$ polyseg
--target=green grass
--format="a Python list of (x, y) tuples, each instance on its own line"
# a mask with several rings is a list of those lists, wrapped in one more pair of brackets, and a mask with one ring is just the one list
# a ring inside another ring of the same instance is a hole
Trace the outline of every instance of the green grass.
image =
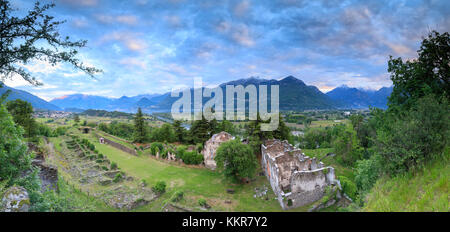
[[(330, 127), (340, 124), (345, 124), (349, 123), (349, 120), (347, 119), (338, 120), (341, 122), (335, 122), (335, 120), (324, 120), (312, 121), (310, 125), (307, 127), (311, 128)], [(291, 123), (286, 123), (287, 126), (293, 128), (302, 130), (306, 128), (305, 127), (303, 124)]]
[(326, 156), (326, 154), (334, 152), (334, 148), (321, 148), (317, 149), (302, 149), (302, 150), (306, 155), (311, 157), (315, 157), (322, 161), (326, 166), (332, 166), (335, 170), (335, 175), (338, 176), (344, 176), (348, 178), (353, 181), (354, 181), (355, 175), (353, 170), (352, 167), (349, 167), (340, 163), (336, 161), (336, 157), (337, 156), (322, 158)]
[(431, 211), (450, 212), (449, 204), (450, 162), (450, 149), (448, 146), (442, 157), (437, 158), (425, 165), (421, 169), (400, 175), (392, 178), (386, 177), (381, 178), (375, 185), (369, 194), (367, 203), (362, 211)]

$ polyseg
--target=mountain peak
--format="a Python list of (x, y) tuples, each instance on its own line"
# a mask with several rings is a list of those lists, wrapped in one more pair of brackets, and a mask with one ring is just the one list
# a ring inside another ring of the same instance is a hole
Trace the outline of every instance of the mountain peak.
[(303, 85), (305, 85), (305, 83), (301, 80), (291, 75), (289, 76), (288, 76), (282, 79), (280, 82), (287, 83), (299, 83)]

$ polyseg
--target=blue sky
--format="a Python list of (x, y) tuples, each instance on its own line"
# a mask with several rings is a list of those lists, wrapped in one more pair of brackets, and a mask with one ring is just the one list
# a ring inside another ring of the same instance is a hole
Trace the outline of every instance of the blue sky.
[[(210, 0), (199, 1), (177, 0), (131, 0), (127, 1), (111, 0), (55, 0), (56, 6), (48, 12), (59, 20), (68, 20), (60, 28), (61, 34), (76, 39), (88, 39), (88, 46), (80, 50), (79, 57), (86, 63), (103, 69), (104, 73), (93, 79), (65, 64), (53, 67), (43, 62), (36, 62), (26, 65), (27, 69), (35, 74), (45, 85), (40, 87), (33, 87), (17, 79), (6, 81), (7, 85), (28, 91), (47, 100), (67, 94), (80, 93), (113, 97), (130, 96), (147, 93), (163, 93), (172, 89), (193, 86), (193, 77), (202, 77), (206, 86), (213, 86), (227, 81), (254, 76), (269, 79), (278, 79), (290, 75), (296, 76), (308, 84), (315, 85), (325, 92), (343, 84), (350, 86), (368, 88), (378, 88), (391, 85), (387, 71), (387, 62), (389, 55), (409, 59), (414, 58), (419, 47), (421, 39), (429, 30), (450, 31), (450, 1), (418, 1), (414, 0), (402, 1), (355, 1), (327, 0), (318, 1), (286, 0), (234, 0), (230, 1)], [(12, 4), (21, 12), (33, 6), (33, 0), (11, 0)]]

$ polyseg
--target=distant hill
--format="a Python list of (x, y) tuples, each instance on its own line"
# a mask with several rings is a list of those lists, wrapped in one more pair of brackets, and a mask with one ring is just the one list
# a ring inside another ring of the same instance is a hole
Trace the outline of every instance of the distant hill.
[(353, 109), (374, 107), (386, 109), (387, 105), (388, 98), (392, 92), (393, 87), (384, 87), (377, 90), (367, 90), (356, 88), (352, 88), (344, 85), (334, 89), (326, 94), (328, 96), (332, 99), (337, 102), (340, 107), (345, 108), (353, 108)]
[(123, 96), (119, 98), (111, 98), (93, 95), (75, 94), (72, 95), (68, 95), (56, 98), (50, 101), (53, 104), (68, 111), (75, 112), (79, 112), (90, 109), (113, 111), (131, 112), (135, 112), (138, 107), (145, 108), (152, 108), (150, 107), (158, 102), (149, 99), (157, 98), (162, 95), (158, 94), (139, 95), (133, 97)]
[(59, 107), (64, 109), (69, 108), (74, 108), (86, 110), (87, 109), (102, 109), (107, 106), (111, 104), (114, 100), (113, 99), (104, 97), (98, 96), (79, 94), (75, 94), (71, 95), (68, 95), (56, 98), (49, 102)]
[(25, 91), (12, 88), (7, 86), (3, 84), (3, 86), (0, 90), (0, 95), (4, 94), (7, 90), (12, 90), (7, 98), (7, 102), (8, 101), (19, 99), (29, 102), (33, 107), (36, 110), (49, 110), (58, 111), (62, 110), (61, 108), (42, 99), (32, 94)]

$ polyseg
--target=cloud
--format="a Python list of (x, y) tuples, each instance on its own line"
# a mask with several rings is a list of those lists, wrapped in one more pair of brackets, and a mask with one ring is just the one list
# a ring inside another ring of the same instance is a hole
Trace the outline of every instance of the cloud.
[(147, 67), (146, 63), (142, 60), (136, 58), (130, 57), (126, 58), (121, 58), (123, 59), (119, 60), (119, 64), (124, 65), (129, 68), (136, 68), (147, 69)]
[(81, 6), (86, 7), (90, 7), (97, 6), (99, 4), (99, 0), (59, 0), (60, 2), (71, 5)]
[(248, 0), (244, 0), (240, 2), (235, 6), (233, 11), (236, 16), (240, 17), (245, 15), (248, 11), (250, 7), (250, 2)]
[(103, 23), (109, 24), (116, 23), (120, 23), (128, 25), (136, 25), (138, 22), (138, 20), (136, 16), (132, 15), (115, 15), (117, 16), (109, 15), (105, 15), (101, 14), (95, 16), (97, 20)]
[(143, 50), (147, 48), (147, 44), (144, 40), (140, 38), (141, 36), (142, 35), (125, 32), (116, 32), (118, 31), (105, 35), (100, 41), (102, 42), (109, 41), (113, 40), (121, 42), (123, 45), (131, 51), (138, 52), (143, 52)]
[[(52, 12), (58, 20), (68, 19), (70, 23), (61, 25), (61, 36), (69, 35), (73, 38), (88, 40), (88, 47), (79, 50), (80, 59), (84, 61), (87, 56), (93, 65), (106, 71), (99, 79), (95, 81), (76, 71), (70, 70), (65, 65), (54, 68), (41, 64), (30, 69), (46, 84), (59, 87), (61, 91), (73, 91), (78, 92), (111, 90), (110, 96), (130, 95), (170, 90), (172, 85), (192, 85), (191, 76), (204, 76), (204, 82), (217, 84), (239, 78), (245, 78), (253, 75), (271, 79), (294, 75), (311, 84), (315, 84), (325, 90), (344, 84), (361, 87), (375, 87), (391, 84), (386, 72), (388, 55), (411, 59), (415, 57), (422, 37), (432, 28), (442, 32), (450, 30), (450, 2), (444, 0), (390, 1), (386, 0), (360, 1), (321, 0), (317, 1), (297, 0), (236, 0), (222, 1), (142, 0), (125, 1), (115, 0), (58, 0)], [(13, 5), (19, 8), (33, 4), (20, 0), (12, 0)], [(83, 85), (69, 84), (69, 80)]]

